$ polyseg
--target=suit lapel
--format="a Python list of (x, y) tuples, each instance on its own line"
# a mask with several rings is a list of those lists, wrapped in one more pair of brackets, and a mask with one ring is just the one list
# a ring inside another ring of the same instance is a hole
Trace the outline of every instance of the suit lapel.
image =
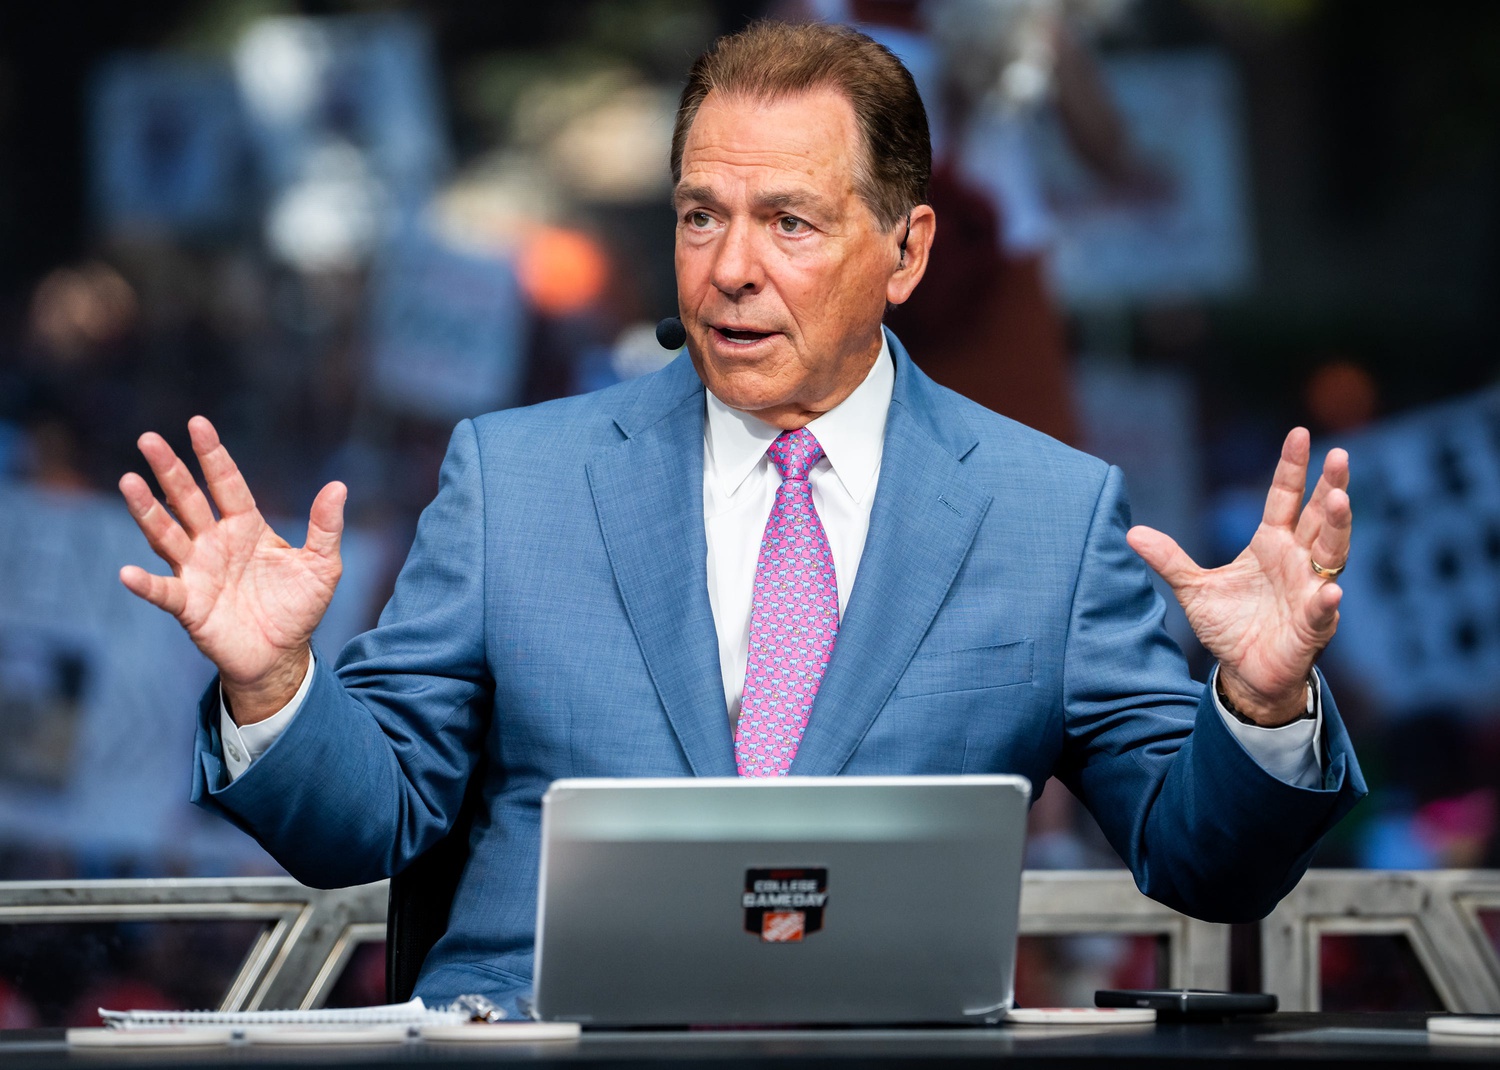
[(628, 616), (673, 729), (695, 775), (735, 775), (733, 748), (724, 701), (715, 628), (707, 593), (706, 550), (702, 506), (704, 399), (694, 373), (687, 365), (688, 384), (677, 368), (666, 374), (665, 383), (677, 387), (669, 398), (653, 407), (651, 397), (617, 421), (627, 440), (600, 452), (587, 466), (589, 483), (610, 563)]
[(790, 772), (799, 775), (834, 775), (840, 772), (880, 711), (936, 615), (973, 542), (992, 497), (969, 482), (958, 460), (973, 446), (931, 417), (932, 387), (915, 369), (892, 337), (898, 379), (888, 420), (880, 475), (866, 543), (832, 658)]

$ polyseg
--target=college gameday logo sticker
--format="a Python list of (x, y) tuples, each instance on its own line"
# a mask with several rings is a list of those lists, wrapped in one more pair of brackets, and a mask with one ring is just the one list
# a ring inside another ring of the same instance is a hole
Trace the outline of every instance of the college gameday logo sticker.
[(747, 870), (742, 901), (745, 912), (745, 931), (760, 936), (763, 942), (796, 942), (822, 928), (824, 910), (828, 897), (826, 868), (764, 868)]

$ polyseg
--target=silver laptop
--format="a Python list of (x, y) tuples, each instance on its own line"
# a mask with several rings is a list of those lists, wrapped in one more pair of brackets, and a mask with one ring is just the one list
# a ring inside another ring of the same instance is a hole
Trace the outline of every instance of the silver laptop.
[(954, 777), (558, 780), (543, 797), (534, 1007), (541, 1018), (604, 1026), (754, 1023), (993, 1022), (1011, 1007), (1023, 848), (1030, 783), (1019, 775)]

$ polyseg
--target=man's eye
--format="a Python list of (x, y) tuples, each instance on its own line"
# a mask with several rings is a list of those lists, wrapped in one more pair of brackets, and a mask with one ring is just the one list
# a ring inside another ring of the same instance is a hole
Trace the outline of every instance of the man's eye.
[(687, 214), (686, 219), (689, 226), (696, 228), (705, 228), (711, 225), (712, 220), (710, 215), (706, 212), (702, 211), (692, 211)]
[(790, 235), (804, 233), (808, 228), (808, 224), (804, 221), (795, 217), (783, 216), (777, 222), (778, 229), (784, 234)]

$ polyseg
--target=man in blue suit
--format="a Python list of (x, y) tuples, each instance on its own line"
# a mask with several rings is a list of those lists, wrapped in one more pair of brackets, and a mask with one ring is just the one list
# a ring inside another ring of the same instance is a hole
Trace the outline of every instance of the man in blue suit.
[[(425, 962), (419, 994), (514, 996), (530, 984), (540, 796), (556, 777), (730, 775), (785, 770), (797, 775), (1021, 772), (1038, 785), (1055, 773), (1086, 802), (1146, 893), (1203, 918), (1259, 917), (1299, 878), (1319, 837), (1365, 790), (1344, 728), (1312, 664), (1337, 627), (1338, 571), (1348, 551), (1347, 457), (1334, 450), (1305, 508), (1308, 437), (1289, 435), (1255, 540), (1233, 564), (1201, 570), (1165, 534), (1129, 526), (1121, 473), (933, 385), (880, 323), (886, 305), (902, 303), (920, 280), (936, 228), (924, 195), (930, 156), (920, 99), (894, 56), (847, 29), (758, 24), (699, 58), (685, 90), (673, 144), (679, 302), (688, 353), (659, 373), (598, 393), (460, 423), (394, 595), (375, 630), (354, 640), (332, 666), (308, 644), (337, 583), (344, 486), (330, 483), (313, 502), (307, 545), (293, 549), (271, 531), (207, 419), (188, 426), (219, 517), (159, 435), (140, 439), (175, 519), (133, 473), (120, 483), (131, 512), (174, 576), (122, 569), (125, 586), (175, 615), (221, 671), (201, 710), (193, 797), (245, 827), (296, 877), (317, 886), (369, 881), (398, 871), (448, 831), (472, 776), (484, 787), (449, 928)], [(1193, 682), (1169, 638), (1142, 556), (1170, 582), (1218, 665), (1210, 688)], [(772, 581), (777, 570), (797, 573), (801, 601)]]

